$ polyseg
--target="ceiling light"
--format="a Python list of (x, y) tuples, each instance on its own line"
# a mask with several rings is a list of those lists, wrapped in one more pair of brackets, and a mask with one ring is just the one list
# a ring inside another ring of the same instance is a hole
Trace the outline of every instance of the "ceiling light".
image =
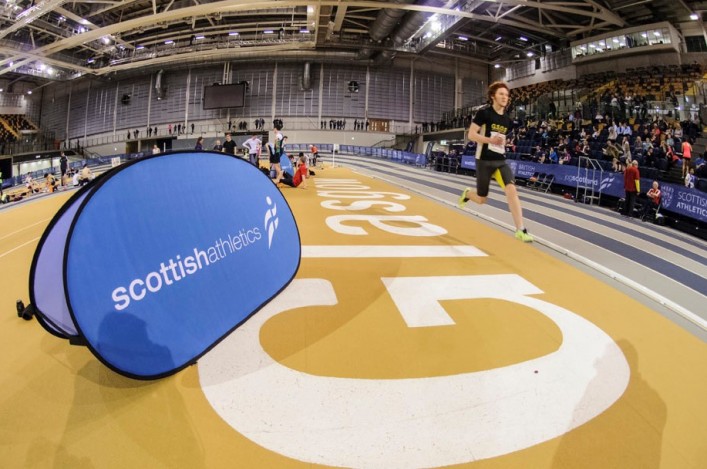
[(464, 36), (458, 36), (458, 39), (461, 41), (468, 41), (468, 38)]
[(33, 94), (32, 93), (32, 90), (28, 90), (27, 93), (29, 95)]
[(48, 75), (52, 76), (54, 74), (54, 70), (52, 68), (48, 68), (46, 71)]
[(528, 42), (528, 38), (524, 37), (525, 36), (521, 36), (520, 35), (519, 40), (524, 42)]
[(432, 21), (431, 25), (431, 29), (436, 32), (442, 31), (441, 30), (441, 26), (440, 22), (435, 20), (436, 21)]
[(698, 20), (699, 19), (699, 15), (695, 13), (693, 13), (690, 15), (690, 19), (694, 21), (694, 20)]
[(107, 36), (106, 36), (102, 38), (102, 42), (107, 45), (110, 43), (110, 38)]
[(660, 31), (656, 31), (655, 30), (654, 35), (658, 37), (662, 35), (661, 34)]
[(237, 32), (231, 32), (230, 31), (229, 36), (237, 36), (240, 34)]
[(174, 44), (174, 41), (172, 40), (166, 40), (165, 42), (165, 46), (166, 45)]
[(302, 29), (298, 32), (305, 34), (309, 33), (309, 30), (307, 29)]
[(38, 66), (38, 67), (40, 71), (44, 71), (46, 69), (46, 65), (42, 63), (41, 62)]
[(201, 35), (197, 36), (196, 35), (195, 40), (201, 40), (205, 38), (205, 36)]
[(82, 26), (81, 25), (78, 29), (78, 32), (81, 33), (85, 32), (87, 30)]
[(273, 30), (267, 30), (263, 31), (263, 34), (272, 34), (274, 33)]
[(497, 36), (499, 37), (496, 37), (495, 41), (499, 41), (503, 39), (503, 37), (501, 36)]
[(527, 57), (533, 57), (534, 55), (534, 53), (532, 52), (527, 52)]
[(428, 31), (424, 36), (424, 38), (428, 38), (432, 37), (432, 33)]
[(617, 38), (613, 38), (612, 41), (614, 43), (619, 43), (619, 40)]
[(146, 47), (143, 45), (138, 45), (136, 48), (136, 50), (142, 50)]
[(500, 64), (494, 64), (494, 68), (498, 69), (499, 67), (500, 69)]
[(643, 33), (642, 32), (641, 37), (646, 38), (647, 38), (647, 33)]

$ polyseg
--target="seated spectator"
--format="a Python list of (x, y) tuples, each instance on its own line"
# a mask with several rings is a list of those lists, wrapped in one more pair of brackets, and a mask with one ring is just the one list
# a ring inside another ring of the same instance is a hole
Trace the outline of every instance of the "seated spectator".
[(612, 161), (612, 168), (615, 172), (620, 170), (620, 165), (619, 156), (620, 152), (618, 148), (612, 141), (608, 140), (607, 145), (604, 150), (604, 154)]
[(548, 158), (551, 164), (556, 164), (559, 162), (559, 157), (557, 151), (551, 145), (549, 152)]
[(88, 183), (89, 182), (93, 179), (93, 174), (91, 170), (87, 165), (88, 164), (84, 164), (79, 176), (78, 180), (79, 186), (83, 186), (83, 185)]
[(695, 186), (696, 178), (695, 174), (695, 170), (694, 168), (690, 168), (688, 173), (686, 174), (685, 179), (685, 187), (690, 188), (694, 188)]
[(40, 192), (40, 190), (39, 186), (29, 173), (28, 173), (25, 178), (24, 180), (25, 186), (28, 190), (29, 191), (29, 195)]
[(155, 155), (160, 153), (160, 151), (159, 147), (155, 144), (152, 148), (152, 154)]
[(653, 181), (652, 186), (646, 194), (646, 199), (643, 204), (643, 211), (641, 217), (642, 221), (646, 221), (646, 217), (651, 210), (657, 210), (660, 206), (661, 192), (658, 181)]
[(48, 172), (45, 176), (45, 188), (46, 192), (51, 193), (53, 193), (56, 189), (56, 180), (52, 174)]

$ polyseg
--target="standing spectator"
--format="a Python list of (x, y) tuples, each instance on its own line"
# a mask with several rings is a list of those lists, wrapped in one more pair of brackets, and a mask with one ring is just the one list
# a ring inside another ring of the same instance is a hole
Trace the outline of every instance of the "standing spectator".
[(233, 141), (230, 133), (228, 133), (227, 132), (225, 141), (223, 144), (223, 151), (228, 154), (235, 155), (236, 143), (237, 142)]
[(316, 168), (318, 155), (318, 149), (315, 145), (311, 145), (310, 148), (310, 152), (312, 156), (312, 166)]
[(193, 123), (191, 123), (191, 133), (194, 134), (195, 126), (195, 124)]
[(199, 138), (198, 136), (194, 149), (197, 151), (203, 151), (203, 138), (201, 135)]
[(217, 139), (214, 144), (213, 149), (215, 151), (222, 152), (223, 150), (223, 145), (222, 145), (220, 140)]
[(168, 129), (169, 135), (172, 135), (172, 124), (168, 124)]
[(161, 152), (159, 148), (155, 143), (152, 148), (152, 153), (153, 155), (160, 154)]
[(638, 168), (638, 162), (634, 160), (624, 173), (625, 202), (623, 215), (630, 217), (632, 216), (637, 194), (640, 192), (640, 174)]
[(250, 163), (257, 167), (258, 167), (258, 149), (261, 145), (261, 141), (257, 138), (258, 137), (254, 134), (241, 145), (247, 149), (248, 154)]
[(284, 153), (284, 138), (281, 132), (282, 127), (279, 122), (275, 122), (274, 125), (275, 130), (274, 147), (273, 151), (270, 158), (271, 169), (275, 169), (275, 176), (274, 180), (273, 180), (275, 184), (279, 183), (282, 178), (282, 170), (280, 162), (281, 155)]
[(60, 154), (60, 163), (61, 179), (60, 181), (63, 188), (66, 184), (65, 183), (65, 177), (67, 172), (68, 164), (68, 160), (63, 151)]
[(682, 156), (683, 160), (682, 169), (682, 177), (685, 178), (688, 173), (691, 161), (691, 157), (692, 147), (689, 140), (689, 137), (684, 137), (682, 145)]

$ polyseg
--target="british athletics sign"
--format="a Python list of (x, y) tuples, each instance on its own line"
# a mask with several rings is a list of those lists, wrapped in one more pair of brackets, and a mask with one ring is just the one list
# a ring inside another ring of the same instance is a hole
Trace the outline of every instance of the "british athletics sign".
[(137, 160), (111, 170), (75, 194), (56, 215), (42, 237), (34, 257), (30, 277), (30, 297), (40, 323), (53, 334), (87, 346), (107, 366), (124, 375), (142, 380), (167, 376), (192, 363), (250, 317), (288, 285), (299, 269), (301, 245), (297, 226), (289, 206), (275, 185), (258, 169), (243, 160), (222, 153), (188, 152), (162, 154)]

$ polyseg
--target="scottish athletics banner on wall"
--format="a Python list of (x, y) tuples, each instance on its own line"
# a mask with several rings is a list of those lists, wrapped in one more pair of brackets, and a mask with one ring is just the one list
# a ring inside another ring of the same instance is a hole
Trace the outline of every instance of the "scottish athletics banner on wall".
[(278, 189), (261, 171), (243, 160), (222, 153), (186, 152), (162, 154), (134, 161), (110, 171), (73, 196), (51, 222), (36, 251), (30, 275), (30, 296), (40, 323), (53, 334), (86, 344), (103, 363), (123, 375), (148, 380), (169, 375), (193, 362), (251, 316), (289, 284), (299, 268), (301, 246), (298, 231), (292, 212)]

